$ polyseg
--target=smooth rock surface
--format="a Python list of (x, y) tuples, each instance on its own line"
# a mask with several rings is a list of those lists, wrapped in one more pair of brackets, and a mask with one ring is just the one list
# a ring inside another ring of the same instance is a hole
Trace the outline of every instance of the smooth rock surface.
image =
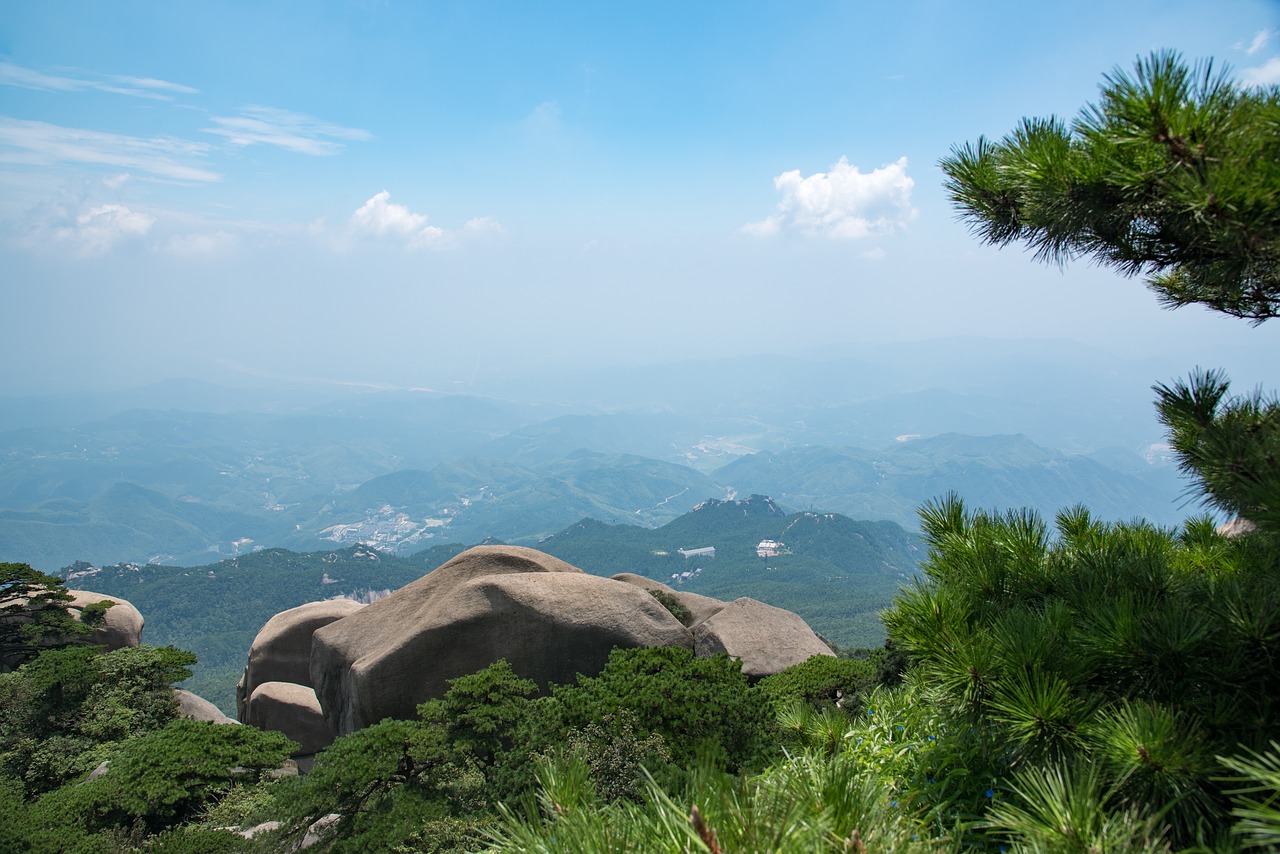
[(89, 591), (67, 590), (73, 599), (68, 605), (68, 612), (78, 620), (84, 608), (100, 602), (109, 601), (115, 603), (105, 611), (103, 621), (94, 627), (94, 633), (82, 639), (86, 642), (105, 646), (107, 651), (140, 645), (145, 621), (139, 610), (129, 602), (119, 597)]
[(233, 719), (226, 715), (215, 705), (209, 701), (185, 689), (174, 688), (174, 694), (179, 706), (179, 717), (190, 720), (211, 722), (215, 724), (240, 724), (237, 720)]
[(245, 720), (246, 711), (245, 704), (258, 686), (268, 682), (289, 682), (311, 687), (310, 664), (313, 634), (317, 629), (355, 613), (366, 606), (349, 599), (336, 599), (308, 603), (279, 613), (272, 617), (255, 636), (249, 651), (247, 668), (237, 687), (237, 708), (240, 719)]
[(831, 649), (818, 637), (802, 618), (794, 613), (748, 598), (741, 598), (732, 602), (693, 629), (696, 656), (709, 656), (722, 651), (742, 661), (744, 673), (753, 678), (760, 678), (780, 672), (815, 655), (833, 656)]
[(256, 687), (248, 699), (245, 723), (266, 730), (274, 730), (299, 743), (298, 755), (315, 754), (333, 742), (335, 735), (325, 720), (315, 694), (309, 687), (289, 682), (266, 682)]
[(692, 616), (686, 624), (691, 629), (724, 608), (727, 603), (717, 599), (699, 594), (678, 590), (658, 581), (632, 573), (622, 573), (612, 576), (613, 580), (636, 585), (648, 591), (658, 590), (668, 594), (681, 604), (688, 608)]
[(693, 646), (692, 634), (643, 588), (594, 576), (537, 550), (507, 546), (482, 546), (466, 551), (419, 580), (353, 614), (314, 632), (311, 679), (324, 714), (338, 734), (347, 734), (388, 717), (411, 719), (419, 703), (444, 695), (450, 679), (470, 674), (504, 657), (516, 673), (543, 686), (572, 681), (578, 673), (597, 674), (614, 647)]

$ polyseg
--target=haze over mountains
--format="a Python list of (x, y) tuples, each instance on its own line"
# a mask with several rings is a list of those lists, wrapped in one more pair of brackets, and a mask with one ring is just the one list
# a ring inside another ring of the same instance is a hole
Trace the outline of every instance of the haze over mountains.
[(1143, 516), (1167, 525), (1199, 510), (1180, 500), (1182, 485), (1164, 453), (1149, 386), (1190, 368), (1175, 360), (1127, 361), (1067, 342), (972, 340), (926, 342), (864, 351), (856, 356), (728, 359), (527, 378), (494, 378), (441, 391), (275, 383), (239, 387), (181, 380), (114, 393), (0, 400), (0, 553), (51, 572), (76, 560), (200, 564), (262, 548), (318, 549), (364, 542), (403, 555), (438, 543), (472, 543), (491, 538), (530, 546), (584, 518), (654, 527), (676, 518), (706, 499), (765, 494), (789, 510), (832, 512), (914, 528), (918, 504), (954, 489), (976, 507), (1033, 507), (1047, 515), (1081, 502), (1105, 519)]

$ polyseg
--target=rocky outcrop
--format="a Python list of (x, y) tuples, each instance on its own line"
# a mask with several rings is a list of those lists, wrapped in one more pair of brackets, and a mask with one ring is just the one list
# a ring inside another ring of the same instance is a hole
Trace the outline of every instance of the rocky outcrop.
[(239, 722), (225, 715), (217, 706), (205, 699), (189, 691), (175, 688), (174, 694), (179, 706), (179, 717), (196, 721), (205, 721), (220, 725), (225, 724), (238, 724)]
[(84, 642), (103, 646), (108, 650), (136, 647), (140, 644), (145, 621), (139, 610), (129, 602), (118, 597), (83, 590), (67, 590), (73, 599), (67, 606), (68, 613), (79, 620), (84, 610), (89, 606), (104, 602), (114, 603), (103, 612), (103, 619), (94, 626), (93, 633), (83, 638)]
[(695, 652), (698, 656), (708, 656), (722, 652), (741, 660), (744, 674), (756, 678), (774, 674), (816, 655), (833, 655), (832, 651), (800, 617), (794, 613), (748, 598), (741, 598), (730, 603), (694, 628)]
[(692, 634), (644, 589), (590, 575), (558, 559), (532, 549), (503, 546), (483, 546), (468, 550), (412, 584), (344, 619), (319, 629), (314, 636), (311, 678), (325, 716), (339, 734), (349, 733), (387, 717), (412, 718), (419, 703), (444, 695), (450, 679), (468, 675), (504, 657), (516, 673), (541, 685), (572, 681), (578, 673), (598, 673), (614, 647), (693, 646)]
[(333, 731), (325, 720), (314, 691), (309, 687), (287, 682), (266, 682), (257, 686), (248, 699), (244, 722), (259, 728), (278, 731), (299, 744), (298, 756), (314, 755), (335, 740)]
[[(348, 602), (317, 602), (281, 613), (267, 623), (254, 641), (238, 699), (240, 721), (280, 731), (302, 744), (302, 754), (313, 753), (331, 740), (387, 718), (413, 718), (420, 703), (444, 695), (450, 681), (505, 658), (517, 674), (543, 687), (571, 682), (580, 674), (597, 675), (615, 647), (683, 646), (703, 656), (723, 652), (741, 659), (746, 674), (758, 678), (831, 651), (796, 614), (745, 598), (730, 603), (686, 592), (629, 572), (608, 579), (592, 575), (533, 548), (482, 546), (466, 551), (415, 582), (365, 607)], [(688, 610), (678, 619), (650, 590)]]
[(258, 686), (270, 682), (285, 682), (311, 687), (310, 666), (313, 634), (316, 630), (356, 612), (366, 606), (348, 599), (335, 599), (309, 603), (282, 612), (272, 617), (257, 634), (250, 648), (246, 669), (237, 687), (237, 712), (241, 721), (247, 721), (247, 702)]

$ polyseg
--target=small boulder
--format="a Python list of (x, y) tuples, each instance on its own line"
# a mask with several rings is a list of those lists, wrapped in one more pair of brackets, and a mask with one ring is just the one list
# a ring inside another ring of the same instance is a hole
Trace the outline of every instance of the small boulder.
[(103, 612), (102, 620), (94, 626), (93, 633), (83, 638), (84, 642), (104, 646), (108, 651), (140, 645), (145, 621), (138, 609), (122, 598), (89, 591), (67, 590), (73, 599), (67, 606), (68, 612), (78, 620), (87, 607), (104, 602), (114, 603)]
[(219, 725), (240, 723), (222, 712), (219, 708), (209, 701), (187, 690), (175, 688), (174, 694), (179, 706), (179, 717), (185, 719), (210, 722)]
[(325, 720), (315, 694), (309, 687), (289, 682), (266, 682), (257, 686), (249, 698), (245, 723), (266, 730), (278, 731), (299, 744), (298, 755), (313, 755), (333, 742), (334, 734)]
[(797, 614), (748, 598), (741, 598), (732, 602), (693, 629), (697, 656), (708, 656), (721, 652), (742, 660), (742, 672), (752, 678), (760, 678), (780, 672), (790, 666), (801, 663), (815, 655), (833, 656), (832, 651)]

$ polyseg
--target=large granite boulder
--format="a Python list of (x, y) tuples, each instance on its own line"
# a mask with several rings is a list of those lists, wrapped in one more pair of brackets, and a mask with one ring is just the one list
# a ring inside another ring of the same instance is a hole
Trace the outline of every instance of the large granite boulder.
[(346, 734), (389, 717), (412, 718), (419, 703), (444, 695), (450, 679), (470, 674), (504, 657), (518, 675), (534, 680), (541, 686), (572, 681), (578, 673), (598, 674), (614, 647), (694, 646), (692, 634), (643, 588), (590, 575), (558, 559), (532, 549), (504, 546), (482, 546), (466, 551), (419, 580), (349, 616), (318, 629), (313, 636), (311, 679), (325, 716), (338, 734)]
[(290, 682), (311, 687), (311, 637), (315, 630), (358, 611), (365, 606), (351, 599), (327, 599), (321, 602), (312, 602), (275, 614), (258, 632), (249, 648), (249, 662), (236, 687), (236, 714), (243, 722), (248, 711), (246, 704), (256, 688), (266, 682)]
[(266, 682), (257, 686), (247, 701), (244, 722), (261, 729), (278, 731), (299, 744), (299, 749), (295, 756), (313, 755), (333, 742), (334, 734), (324, 717), (314, 691), (306, 686), (288, 682)]
[(739, 598), (693, 628), (696, 656), (708, 656), (722, 652), (741, 660), (743, 673), (752, 678), (760, 678), (780, 672), (815, 655), (833, 655), (832, 651), (800, 617), (794, 613), (748, 598)]
[(79, 620), (85, 608), (103, 602), (113, 603), (103, 614), (103, 620), (95, 625), (93, 633), (83, 638), (84, 642), (104, 646), (108, 651), (129, 647), (137, 647), (140, 643), (145, 621), (138, 609), (122, 598), (89, 591), (67, 590), (73, 599), (67, 605), (68, 613)]

